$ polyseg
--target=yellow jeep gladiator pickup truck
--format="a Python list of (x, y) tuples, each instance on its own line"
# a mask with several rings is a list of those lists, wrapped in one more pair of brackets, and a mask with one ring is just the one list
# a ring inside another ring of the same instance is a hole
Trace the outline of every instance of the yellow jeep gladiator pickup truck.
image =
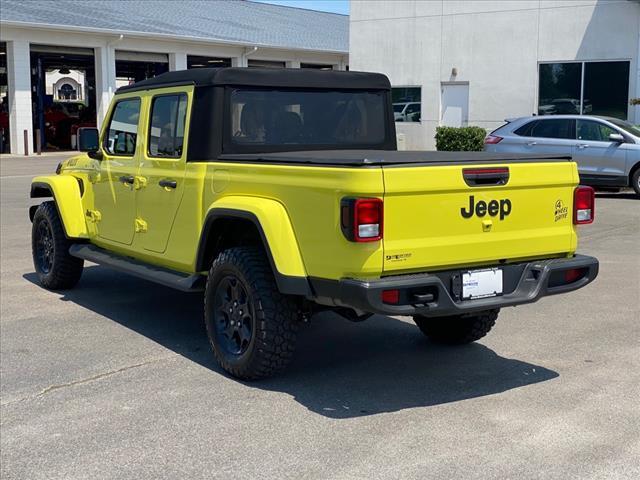
[(533, 302), (543, 296), (572, 291), (589, 284), (598, 274), (597, 259), (576, 254), (578, 224), (593, 222), (594, 190), (579, 186), (576, 164), (566, 157), (457, 152), (397, 151), (389, 80), (379, 73), (223, 68), (171, 72), (117, 90), (101, 131), (86, 128), (78, 134), (82, 153), (61, 163), (54, 175), (36, 177), (31, 185), (31, 197), (53, 199), (31, 208), (33, 260), (41, 285), (54, 290), (71, 288), (80, 280), (84, 259), (185, 291), (204, 291), (206, 327), (215, 358), (228, 373), (245, 380), (268, 376), (285, 366), (292, 357), (298, 326), (317, 311), (331, 309), (350, 319), (360, 321), (373, 313), (412, 316), (420, 330), (435, 342), (468, 343), (483, 337), (493, 326), (500, 308)]

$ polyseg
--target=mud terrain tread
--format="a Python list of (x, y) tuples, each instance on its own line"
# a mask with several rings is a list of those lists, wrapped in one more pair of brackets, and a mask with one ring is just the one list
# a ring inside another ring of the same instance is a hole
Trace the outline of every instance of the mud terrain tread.
[[(74, 243), (67, 238), (54, 201), (45, 201), (37, 209), (34, 215), (32, 227), (32, 253), (34, 261), (34, 266), (40, 282), (43, 287), (52, 290), (60, 290), (69, 289), (75, 286), (81, 278), (84, 262), (82, 259), (74, 257), (69, 254), (69, 249)], [(48, 222), (53, 236), (54, 248), (54, 255), (53, 266), (50, 272), (47, 274), (39, 270), (36, 258), (37, 232), (39, 223), (44, 221)]]
[[(298, 327), (298, 307), (291, 297), (283, 295), (279, 292), (270, 266), (262, 250), (254, 247), (234, 247), (221, 252), (213, 263), (209, 272), (205, 294), (205, 312), (207, 331), (215, 358), (223, 368), (233, 376), (247, 380), (253, 380), (271, 376), (285, 368), (289, 363), (294, 353)], [(214, 332), (211, 303), (214, 299), (213, 283), (216, 272), (225, 265), (232, 265), (241, 273), (251, 290), (250, 295), (253, 297), (257, 328), (255, 332), (255, 342), (247, 360), (239, 365), (229, 362), (225, 353), (218, 350), (213, 341)]]
[(456, 345), (467, 344), (478, 340), (485, 336), (494, 326), (498, 317), (499, 309), (485, 311), (472, 315), (433, 318), (417, 316), (414, 316), (414, 320), (422, 333), (436, 343), (449, 344)]

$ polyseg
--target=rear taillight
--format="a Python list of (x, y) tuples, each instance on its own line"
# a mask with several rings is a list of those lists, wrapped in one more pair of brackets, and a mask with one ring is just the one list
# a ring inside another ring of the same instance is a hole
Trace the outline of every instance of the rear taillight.
[(578, 186), (574, 191), (574, 205), (573, 224), (589, 224), (593, 222), (595, 213), (595, 193), (593, 188), (586, 186)]
[(498, 136), (494, 135), (489, 135), (485, 138), (484, 143), (487, 144), (496, 144), (503, 140), (503, 137)]
[(341, 203), (341, 228), (346, 238), (351, 241), (358, 242), (366, 242), (377, 241), (383, 238), (383, 203), (381, 199), (375, 198), (344, 198)]

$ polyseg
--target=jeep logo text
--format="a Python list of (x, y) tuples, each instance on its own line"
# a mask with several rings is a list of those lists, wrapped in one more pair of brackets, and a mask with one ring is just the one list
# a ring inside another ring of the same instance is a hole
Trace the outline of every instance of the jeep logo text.
[(464, 206), (459, 210), (463, 218), (471, 218), (474, 214), (479, 217), (483, 217), (487, 214), (493, 217), (497, 216), (499, 213), (500, 220), (502, 220), (511, 213), (512, 207), (512, 202), (508, 199), (492, 200), (487, 203), (482, 200), (474, 204), (475, 198), (472, 194), (469, 198), (469, 205), (467, 210)]

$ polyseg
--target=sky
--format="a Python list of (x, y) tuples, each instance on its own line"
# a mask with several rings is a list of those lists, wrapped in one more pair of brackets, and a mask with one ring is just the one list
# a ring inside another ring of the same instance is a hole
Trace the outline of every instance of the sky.
[(301, 8), (342, 14), (347, 15), (349, 14), (349, 0), (252, 0), (262, 3), (266, 3), (285, 6)]

